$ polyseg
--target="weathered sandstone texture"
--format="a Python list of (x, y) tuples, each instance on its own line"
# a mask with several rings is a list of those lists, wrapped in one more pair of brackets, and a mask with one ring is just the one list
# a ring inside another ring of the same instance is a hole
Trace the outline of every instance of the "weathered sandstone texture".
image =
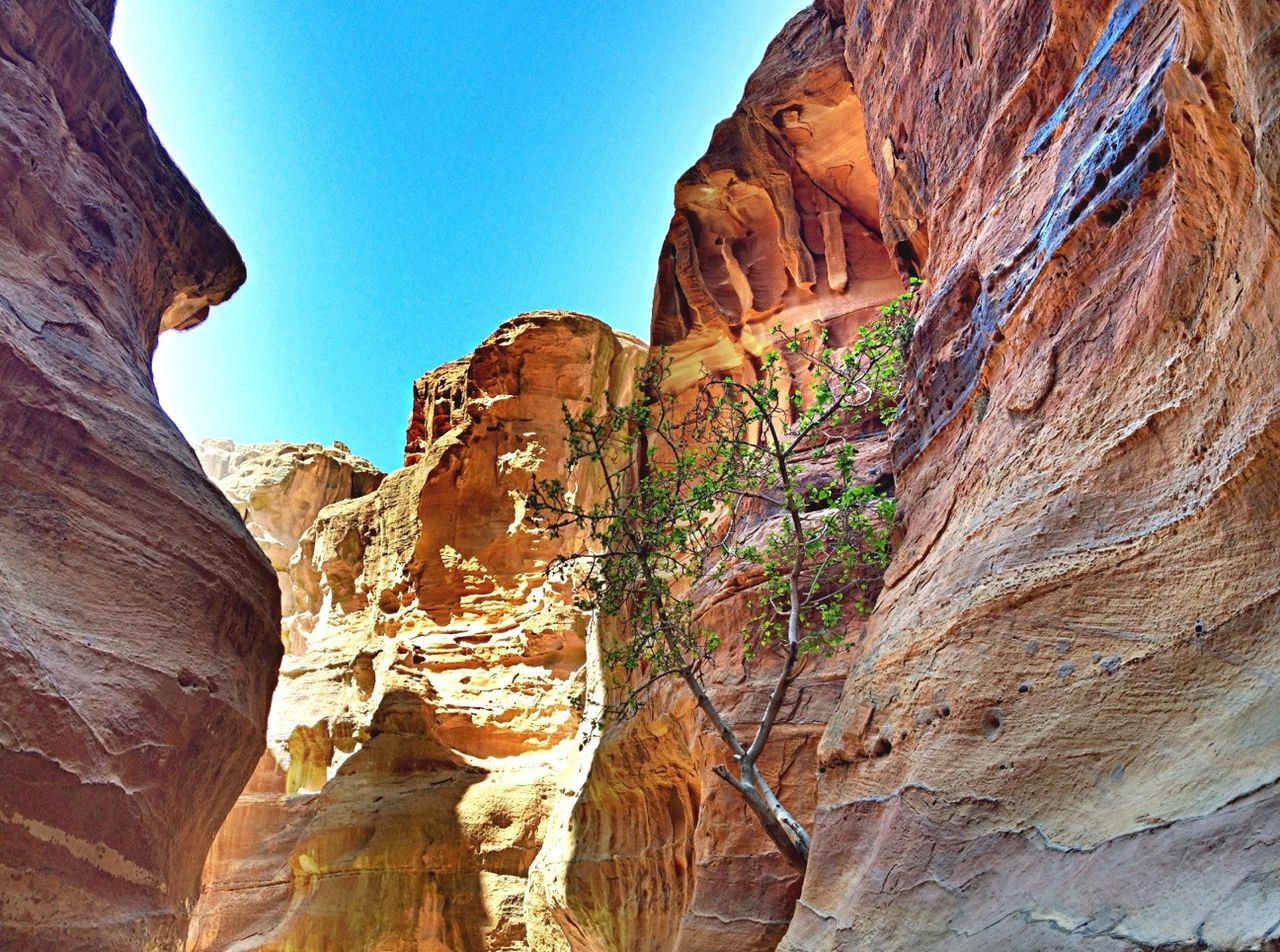
[[(417, 383), (404, 469), (391, 474), (370, 494), (328, 505), (302, 537), (289, 565), (293, 609), (288, 648), (271, 711), (267, 752), (212, 849), (189, 938), (189, 949), (341, 949), (510, 950), (527, 948), (524, 907), (527, 871), (543, 840), (547, 819), (577, 752), (577, 698), (583, 694), (587, 620), (573, 608), (565, 585), (546, 581), (545, 568), (565, 543), (530, 531), (522, 505), (534, 473), (566, 475), (562, 404), (574, 410), (626, 399), (644, 348), (591, 318), (560, 312), (537, 312), (508, 321), (471, 355), (428, 374)], [(250, 516), (267, 528), (280, 512), (300, 515), (291, 494), (310, 483), (271, 465), (257, 469), (267, 482), (240, 481), (240, 497), (268, 499), (272, 515)], [(576, 485), (588, 499), (593, 490), (589, 480)]]
[(845, 61), (863, 109), (885, 244), (929, 279), (928, 300), (915, 336), (904, 415), (892, 435), (902, 534), (868, 635), (875, 647), (852, 674), (818, 756), (822, 775), (811, 866), (784, 949), (812, 951), (839, 949), (1247, 949), (1275, 942), (1280, 925), (1280, 576), (1280, 122), (1280, 7), (1269, 1), (1136, 0), (1085, 4), (1055, 0), (924, 0), (912, 4), (850, 1), (807, 13), (842, 35)]
[[(844, 347), (904, 285), (881, 236), (877, 185), (867, 154), (862, 112), (843, 59), (843, 32), (829, 18), (812, 12), (796, 18), (770, 47), (733, 116), (717, 127), (706, 155), (676, 183), (676, 210), (660, 259), (653, 323), (653, 343), (668, 348), (674, 390), (688, 393), (709, 374), (754, 379), (765, 352), (778, 349), (772, 327), (829, 330), (833, 346)], [(611, 950), (773, 950), (787, 928), (801, 885), (799, 874), (784, 861), (739, 796), (711, 772), (728, 755), (683, 685), (672, 680), (657, 690), (641, 714), (605, 732), (570, 789), (582, 792), (558, 808), (543, 854), (536, 863), (529, 903), (548, 928), (536, 933), (540, 948)], [(861, 640), (856, 615), (849, 636), (855, 653), (805, 660), (761, 766), (782, 799), (806, 825), (813, 821), (817, 782), (816, 748)], [(767, 702), (781, 659), (766, 657), (744, 664), (740, 638), (755, 610), (759, 572), (739, 566), (720, 584), (703, 584), (702, 618), (727, 639), (707, 678), (709, 693), (741, 735), (749, 738)], [(874, 420), (858, 437), (862, 478), (892, 486), (883, 428)], [(762, 531), (776, 515), (759, 511), (750, 531)], [(793, 385), (804, 388), (807, 368), (796, 364)]]
[(275, 568), (281, 592), (282, 634), (287, 648), (294, 653), (301, 653), (304, 645), (300, 640), (290, 645), (297, 619), (288, 567), (303, 534), (311, 527), (321, 510), (330, 504), (367, 495), (379, 486), (385, 475), (365, 459), (352, 455), (347, 447), (339, 442), (327, 447), (315, 443), (301, 444), (282, 442), (240, 445), (225, 439), (205, 439), (196, 446), (197, 455), (205, 471), (240, 514), (251, 534)]
[(10, 950), (180, 948), (206, 849), (257, 760), (279, 656), (277, 590), (269, 566), (226, 501), (205, 479), (191, 450), (157, 404), (149, 362), (160, 331), (195, 324), (242, 283), (245, 271), (234, 246), (160, 146), (108, 42), (112, 3), (71, 0), (0, 1), (0, 946)]

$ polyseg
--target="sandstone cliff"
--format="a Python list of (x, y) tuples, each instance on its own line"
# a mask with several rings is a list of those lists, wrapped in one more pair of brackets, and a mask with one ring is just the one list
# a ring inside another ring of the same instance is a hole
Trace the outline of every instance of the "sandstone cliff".
[[(838, 341), (908, 273), (930, 279), (891, 455), (903, 519), (887, 586), (837, 708), (806, 684), (794, 734), (834, 717), (818, 756), (815, 849), (785, 949), (1253, 948), (1276, 937), (1280, 900), (1275, 802), (1280, 724), (1276, 699), (1277, 493), (1276, 289), (1280, 12), (1264, 4), (1120, 3), (825, 4), (805, 10), (784, 29), (704, 159), (677, 184), (677, 212), (660, 264), (652, 336), (674, 353), (678, 387), (692, 384), (703, 368), (750, 375), (771, 323), (824, 322)], [(769, 949), (786, 921), (795, 883), (736, 843), (722, 854), (716, 841), (751, 827), (742, 809), (717, 812), (691, 705), (677, 692), (602, 742), (544, 851), (546, 909), (577, 948), (705, 948), (726, 940)], [(810, 781), (802, 742), (790, 750), (788, 796), (803, 800)], [(733, 585), (709, 598), (728, 634), (739, 629)], [(750, 681), (727, 674), (725, 684), (746, 714), (754, 703)]]
[[(733, 116), (717, 127), (707, 153), (675, 186), (676, 209), (660, 259), (653, 320), (653, 344), (666, 347), (673, 367), (669, 387), (687, 393), (709, 374), (755, 379), (764, 353), (778, 348), (772, 328), (829, 330), (834, 347), (845, 346), (904, 286), (881, 236), (876, 181), (867, 158), (862, 112), (843, 60), (842, 31), (829, 18), (812, 11), (794, 19), (770, 47)], [(560, 808), (537, 869), (531, 899), (551, 926), (539, 936), (543, 948), (557, 948), (561, 932), (574, 949), (683, 950), (774, 949), (788, 925), (801, 884), (736, 793), (710, 771), (727, 757), (684, 685), (671, 681), (658, 690), (638, 717), (609, 730), (594, 749), (571, 800)], [(781, 798), (806, 825), (812, 822), (817, 791), (816, 747), (862, 640), (853, 619), (852, 652), (831, 659), (809, 658), (799, 672), (762, 768)], [(701, 617), (727, 639), (708, 678), (708, 691), (738, 732), (749, 736), (766, 704), (780, 660), (769, 656), (745, 665), (740, 640), (754, 611), (759, 573), (741, 566), (720, 584), (704, 584)], [(859, 436), (860, 476), (892, 486), (883, 430), (873, 425)], [(805, 388), (805, 368), (796, 364), (783, 385)], [(758, 531), (775, 516), (761, 511), (748, 531)]]
[(292, 558), (304, 533), (311, 527), (321, 510), (333, 503), (366, 495), (378, 488), (385, 475), (368, 461), (352, 455), (346, 445), (294, 444), (282, 442), (240, 445), (225, 439), (206, 439), (195, 447), (202, 467), (240, 514), (247, 528), (275, 569), (281, 593), (282, 637), (290, 653), (301, 653), (306, 647), (295, 627), (298, 621), (289, 572)]
[(1280, 564), (1274, 556), (1280, 521), (1280, 402), (1275, 369), (1280, 358), (1280, 12), (1273, 3), (1156, 0), (1086, 4), (1048, 0), (827, 4), (812, 14), (843, 35), (844, 59), (863, 110), (885, 244), (931, 281), (916, 337), (904, 414), (892, 437), (902, 533), (871, 628), (873, 652), (852, 674), (820, 752), (821, 779), (813, 861), (784, 949), (1245, 949), (1275, 938), (1280, 918), (1277, 783), (1280, 772)]
[[(471, 355), (428, 374), (416, 385), (404, 467), (367, 495), (328, 505), (302, 537), (288, 567), (294, 616), (289, 621), (290, 644), (271, 711), (267, 753), (213, 846), (190, 935), (191, 949), (396, 948), (451, 950), (527, 948), (524, 901), (529, 865), (542, 844), (547, 818), (576, 752), (577, 698), (584, 692), (587, 626), (562, 585), (547, 581), (544, 569), (561, 544), (528, 531), (522, 505), (533, 475), (564, 472), (563, 404), (576, 410), (626, 398), (643, 347), (589, 317), (543, 311), (508, 321)], [(249, 519), (268, 527), (301, 512), (293, 500), (302, 477), (262, 479), (261, 466), (236, 491), (269, 509)], [(576, 487), (590, 496), (590, 480)]]
[(243, 266), (232, 243), (155, 139), (138, 98), (109, 47), (112, 2), (13, 0), (0, 4), (0, 490), (0, 947), (19, 949), (136, 949), (180, 946), (205, 851), (262, 750), (262, 732), (279, 657), (277, 595), (269, 567), (231, 508), (203, 476), (192, 452), (157, 404), (149, 363), (159, 332), (196, 323), (243, 282)]
[[(533, 473), (563, 472), (561, 409), (622, 399), (643, 349), (587, 317), (543, 312), (509, 321), (473, 354), (417, 381), (403, 469), (385, 478), (337, 448), (205, 446), (205, 457), (281, 576), (288, 652), (272, 707), (267, 750), (214, 844), (189, 948), (614, 949), (1246, 949), (1277, 941), (1280, 906), (1277, 607), (1280, 152), (1280, 11), (1265, 1), (922, 0), (914, 4), (822, 0), (787, 24), (701, 160), (680, 181), (654, 294), (653, 341), (670, 349), (678, 392), (708, 373), (754, 376), (774, 325), (827, 328), (840, 346), (915, 272), (928, 278), (900, 421), (858, 434), (863, 477), (897, 487), (901, 525), (879, 604), (847, 655), (805, 666), (764, 770), (816, 836), (803, 884), (709, 768), (722, 759), (682, 687), (660, 690), (641, 714), (600, 734), (577, 713), (608, 698), (591, 658), (599, 638), (544, 569), (561, 544), (528, 531), (520, 503)], [(155, 407), (145, 364), (158, 329), (197, 321), (241, 279), (234, 250), (156, 146), (104, 44), (110, 4), (0, 4), (0, 180), (11, 207), (0, 279), (3, 513), (3, 876), (0, 941), (23, 946), (173, 944), (204, 846), (247, 771), (274, 671), (270, 575)], [(713, 696), (739, 725), (759, 715), (771, 671), (738, 660), (752, 577), (746, 569), (703, 591), (703, 617), (730, 638), (710, 677)]]

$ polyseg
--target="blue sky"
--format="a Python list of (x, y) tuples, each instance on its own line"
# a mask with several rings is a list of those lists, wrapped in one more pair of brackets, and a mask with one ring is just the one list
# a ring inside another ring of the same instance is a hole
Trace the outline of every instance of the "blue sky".
[(633, 0), (619, 3), (450, 0), (119, 0), (114, 41), (164, 143), (238, 243), (250, 271), (247, 285), (193, 332), (163, 335), (155, 366), (162, 403), (189, 438), (340, 440), (385, 468), (399, 466), (412, 381), (428, 369), (471, 350), (504, 319), (522, 311), (554, 307), (583, 311), (645, 337), (657, 256), (669, 220), (675, 179), (703, 153), (715, 122), (729, 114), (766, 46), (803, 0)]

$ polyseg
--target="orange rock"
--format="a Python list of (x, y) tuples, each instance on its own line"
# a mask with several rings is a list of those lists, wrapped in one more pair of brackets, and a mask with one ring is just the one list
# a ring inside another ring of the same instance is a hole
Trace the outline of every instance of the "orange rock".
[[(904, 286), (879, 233), (877, 183), (866, 156), (861, 110), (843, 61), (843, 30), (813, 8), (797, 16), (771, 45), (734, 115), (717, 127), (706, 155), (676, 185), (676, 211), (660, 260), (653, 321), (654, 344), (666, 346), (673, 370), (668, 384), (678, 392), (692, 391), (708, 374), (756, 379), (764, 353), (778, 348), (772, 327), (829, 330), (833, 346), (845, 346)], [(592, 757), (580, 765), (568, 802), (558, 807), (531, 879), (529, 905), (537, 948), (668, 950), (774, 949), (788, 926), (801, 884), (737, 794), (711, 772), (727, 755), (683, 685), (671, 681), (657, 691), (639, 716), (586, 741)], [(812, 824), (817, 790), (816, 749), (851, 663), (862, 647), (861, 621), (850, 617), (852, 653), (804, 662), (761, 765), (765, 775), (803, 823)], [(757, 607), (752, 590), (760, 579), (744, 566), (720, 583), (704, 582), (703, 619), (727, 639), (706, 677), (710, 695), (739, 732), (749, 737), (765, 706), (780, 660), (768, 657), (744, 664), (740, 639)], [(872, 425), (860, 438), (860, 467), (868, 482), (891, 481), (884, 431)], [(796, 363), (788, 386), (805, 389), (808, 369)], [(759, 512), (758, 531), (773, 518)]]
[(245, 269), (233, 245), (159, 144), (106, 36), (113, 3), (45, 0), (0, 4), (0, 458), (0, 948), (31, 950), (172, 948), (181, 944), (205, 851), (257, 759), (278, 661), (278, 595), (269, 566), (228, 504), (205, 479), (191, 450), (157, 404), (149, 361), (161, 330), (195, 324), (242, 283)]
[[(288, 620), (291, 644), (271, 711), (267, 755), (214, 844), (189, 939), (190, 949), (403, 948), (448, 950), (526, 948), (525, 880), (566, 772), (574, 766), (587, 622), (573, 607), (564, 584), (546, 581), (546, 565), (572, 537), (560, 541), (529, 531), (522, 505), (534, 474), (563, 473), (566, 449), (561, 410), (624, 400), (644, 348), (589, 317), (540, 311), (507, 322), (469, 357), (445, 366), (418, 381), (406, 465), (363, 497), (334, 502), (303, 535), (289, 567), (294, 615)], [(285, 492), (269, 497), (251, 483), (239, 492), (299, 512), (291, 496), (300, 479), (272, 481)], [(593, 486), (580, 479), (576, 489), (589, 497)]]

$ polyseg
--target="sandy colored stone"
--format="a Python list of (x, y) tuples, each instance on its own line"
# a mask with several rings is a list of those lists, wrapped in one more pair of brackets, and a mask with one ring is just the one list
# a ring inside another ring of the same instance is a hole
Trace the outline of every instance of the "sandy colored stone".
[[(566, 449), (561, 412), (626, 399), (644, 348), (591, 318), (562, 312), (539, 312), (510, 320), (468, 357), (428, 374), (416, 386), (406, 465), (365, 496), (328, 505), (304, 534), (290, 564), (293, 606), (290, 647), (272, 706), (266, 755), (212, 848), (189, 940), (190, 949), (359, 948), (449, 950), (526, 949), (525, 881), (565, 774), (575, 763), (587, 625), (562, 584), (546, 580), (546, 565), (573, 537), (559, 541), (531, 532), (522, 507), (534, 473), (563, 473)], [(577, 489), (589, 498), (591, 482), (577, 481)], [(250, 483), (243, 490), (253, 499), (261, 489)]]
[(244, 281), (244, 267), (233, 245), (159, 144), (105, 33), (114, 3), (71, 0), (16, 0), (0, 4), (0, 550), (0, 948), (30, 950), (180, 948), (207, 847), (262, 750), (262, 734), (278, 662), (278, 594), (268, 565), (232, 509), (204, 477), (194, 455), (157, 403), (149, 362), (160, 330), (196, 324)]
[(301, 651), (299, 644), (293, 641), (293, 629), (297, 619), (288, 567), (303, 534), (310, 528), (322, 509), (333, 503), (366, 495), (378, 487), (385, 475), (368, 461), (354, 455), (340, 442), (327, 447), (316, 443), (298, 444), (279, 441), (259, 444), (238, 444), (226, 439), (205, 439), (195, 447), (202, 467), (240, 514), (246, 526), (275, 569), (281, 590), (282, 634), (287, 650)]

